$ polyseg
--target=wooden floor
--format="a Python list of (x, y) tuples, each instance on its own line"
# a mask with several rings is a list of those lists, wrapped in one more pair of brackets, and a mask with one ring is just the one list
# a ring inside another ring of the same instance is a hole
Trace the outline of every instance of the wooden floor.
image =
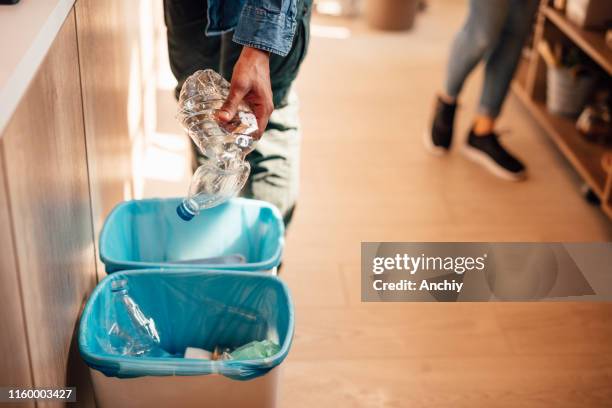
[[(294, 222), (289, 231), (283, 276), (293, 291), (297, 312), (297, 327), (293, 349), (285, 365), (282, 407), (612, 407), (612, 304), (366, 304), (360, 302), (360, 241), (609, 241), (612, 237), (611, 223), (580, 196), (578, 178), (514, 98), (509, 98), (500, 127), (510, 131), (502, 140), (527, 161), (531, 176), (528, 182), (515, 184), (499, 181), (454, 152), (447, 158), (430, 157), (423, 151), (421, 137), (430, 113), (432, 97), (442, 80), (447, 51), (454, 29), (461, 23), (463, 8), (459, 2), (435, 2), (411, 34), (383, 34), (370, 32), (360, 24), (348, 24), (353, 36), (346, 40), (312, 37), (311, 49), (297, 85), (301, 99), (304, 134), (301, 195)], [(468, 128), (481, 85), (478, 74), (468, 85), (459, 118), (461, 130)], [(326, 26), (343, 24), (335, 20), (317, 19), (313, 24)]]
[[(284, 366), (281, 407), (612, 407), (612, 304), (567, 303), (493, 304), (360, 303), (360, 241), (609, 241), (612, 237), (612, 225), (600, 212), (583, 201), (575, 174), (513, 97), (508, 100), (500, 126), (512, 131), (502, 139), (529, 165), (530, 179), (526, 183), (513, 184), (497, 180), (456, 153), (442, 159), (424, 153), (421, 137), (427, 123), (433, 95), (442, 80), (449, 43), (463, 16), (464, 2), (437, 0), (419, 21), (415, 31), (407, 34), (383, 34), (369, 31), (361, 23), (317, 18), (313, 23), (318, 26), (346, 26), (352, 31), (348, 40), (320, 36), (341, 31), (314, 29), (310, 51), (296, 86), (301, 97), (304, 134), (301, 195), (295, 219), (289, 231), (282, 278), (289, 284), (295, 300), (297, 324), (293, 348)], [(467, 129), (480, 87), (478, 74), (468, 84), (459, 117), (459, 130)], [(182, 191), (183, 185), (173, 190), (172, 183), (157, 185), (149, 183), (144, 192), (160, 196), (165, 191)], [(168, 90), (157, 118), (174, 118)]]

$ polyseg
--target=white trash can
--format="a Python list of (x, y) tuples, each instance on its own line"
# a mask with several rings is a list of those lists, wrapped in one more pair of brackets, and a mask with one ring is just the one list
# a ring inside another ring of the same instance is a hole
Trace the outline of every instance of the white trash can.
[[(90, 368), (96, 401), (99, 408), (146, 407), (193, 408), (214, 407), (267, 408), (277, 407), (281, 365), (289, 351), (294, 333), (294, 313), (291, 297), (285, 284), (275, 276), (256, 272), (152, 269), (115, 272), (101, 281), (91, 295), (82, 314), (79, 329), (79, 349), (81, 355)], [(160, 345), (169, 356), (160, 357), (120, 355), (109, 350), (108, 329), (113, 323), (111, 310), (114, 306), (111, 289), (113, 281), (127, 280), (130, 295), (145, 316), (153, 320), (161, 341)], [(217, 345), (232, 349), (251, 342), (268, 340), (280, 345), (280, 351), (270, 357), (250, 360), (206, 360), (181, 358), (187, 346), (211, 350)]]
[(248, 408), (273, 408), (278, 406), (278, 387), (280, 378), (279, 374), (280, 366), (261, 376), (252, 380), (244, 381), (233, 380), (218, 374), (212, 374), (201, 376), (174, 376), (160, 377), (148, 376), (136, 378), (124, 379), (109, 377), (94, 369), (90, 369), (95, 392), (96, 403), (98, 408), (118, 408), (122, 407), (139, 408), (212, 408), (225, 407)]

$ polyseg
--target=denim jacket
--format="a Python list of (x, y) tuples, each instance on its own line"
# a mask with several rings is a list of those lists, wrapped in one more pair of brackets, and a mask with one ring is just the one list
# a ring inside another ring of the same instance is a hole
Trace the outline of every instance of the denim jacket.
[(260, 49), (283, 56), (287, 55), (291, 48), (297, 24), (297, 0), (208, 0), (208, 25), (206, 29), (206, 35), (216, 35), (234, 30), (233, 42)]

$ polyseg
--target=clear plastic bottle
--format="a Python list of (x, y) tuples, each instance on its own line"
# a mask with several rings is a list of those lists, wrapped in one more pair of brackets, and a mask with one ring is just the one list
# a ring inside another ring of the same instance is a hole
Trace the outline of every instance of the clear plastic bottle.
[(193, 218), (200, 210), (216, 206), (238, 194), (243, 187), (250, 172), (250, 167), (244, 157), (254, 149), (256, 142), (253, 136), (258, 129), (256, 118), (251, 109), (245, 103), (241, 104), (234, 119), (228, 123), (220, 122), (217, 115), (229, 94), (230, 84), (216, 72), (209, 69), (196, 72), (187, 79), (182, 87), (179, 99), (179, 110), (177, 118), (189, 136), (207, 159), (205, 163), (197, 169), (192, 178), (188, 196), (177, 209), (178, 216), (187, 221)]
[(250, 166), (247, 161), (237, 164), (235, 168), (224, 169), (223, 166), (216, 164), (210, 160), (206, 160), (208, 161), (197, 169), (192, 178), (189, 190), (189, 194), (176, 209), (178, 214), (184, 221), (189, 221), (203, 209), (211, 208), (222, 203), (238, 194), (246, 182), (250, 171)]
[(225, 123), (219, 121), (217, 115), (229, 95), (230, 83), (212, 69), (198, 71), (188, 77), (182, 86), (178, 104), (179, 108), (177, 118), (185, 130), (205, 156), (211, 159), (219, 159), (232, 157), (234, 153), (243, 156), (252, 151), (255, 146), (255, 141), (252, 136), (257, 132), (258, 128), (256, 118), (251, 109), (244, 103), (240, 104), (237, 114), (232, 121)]
[(127, 279), (112, 281), (111, 288), (112, 304), (107, 323), (108, 344), (109, 352), (122, 355), (135, 356), (171, 356), (160, 347), (160, 338), (153, 319), (146, 316), (132, 298), (128, 295), (128, 288)]

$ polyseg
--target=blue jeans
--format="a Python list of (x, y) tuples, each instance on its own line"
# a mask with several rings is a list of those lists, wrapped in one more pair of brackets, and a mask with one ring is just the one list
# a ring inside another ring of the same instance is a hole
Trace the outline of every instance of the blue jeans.
[(539, 0), (470, 0), (469, 12), (466, 22), (461, 30), (456, 36), (452, 45), (445, 88), (446, 94), (457, 99), (467, 77), (480, 61), (484, 60), (486, 64), (484, 82), (478, 111), (482, 114), (493, 117), (498, 116), (506, 96), (520, 58), (523, 45), (530, 30)]

